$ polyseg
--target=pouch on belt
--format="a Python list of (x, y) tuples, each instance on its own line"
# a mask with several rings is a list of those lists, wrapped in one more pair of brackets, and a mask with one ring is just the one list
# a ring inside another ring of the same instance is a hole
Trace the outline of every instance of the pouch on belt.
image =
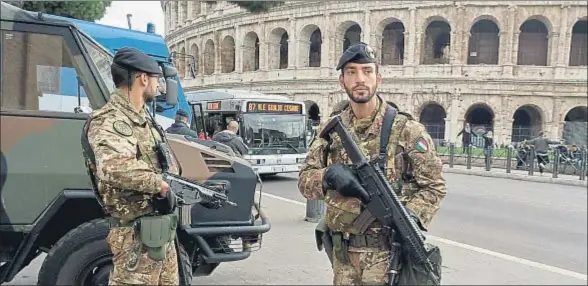
[(140, 217), (140, 237), (143, 244), (147, 249), (150, 258), (156, 261), (161, 261), (166, 259), (168, 243), (172, 242), (175, 238), (178, 220), (178, 216), (175, 214), (167, 214), (169, 215), (157, 216)]
[(318, 223), (315, 229), (315, 237), (318, 250), (320, 251), (324, 248), (331, 263), (332, 266), (333, 262), (333, 243), (331, 234), (329, 229), (324, 218), (321, 218)]

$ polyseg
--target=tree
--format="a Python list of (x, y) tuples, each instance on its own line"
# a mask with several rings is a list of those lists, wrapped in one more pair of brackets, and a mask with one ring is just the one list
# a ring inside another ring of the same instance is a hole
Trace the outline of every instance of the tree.
[(37, 12), (41, 12), (54, 15), (83, 20), (88, 21), (93, 21), (101, 19), (104, 15), (107, 7), (111, 6), (111, 1), (54, 1), (50, 2), (40, 1), (22, 1), (22, 8), (29, 11)]
[(279, 6), (284, 4), (284, 1), (228, 1), (231, 3), (236, 4), (241, 7), (244, 8), (251, 13), (255, 13), (268, 12), (271, 8)]

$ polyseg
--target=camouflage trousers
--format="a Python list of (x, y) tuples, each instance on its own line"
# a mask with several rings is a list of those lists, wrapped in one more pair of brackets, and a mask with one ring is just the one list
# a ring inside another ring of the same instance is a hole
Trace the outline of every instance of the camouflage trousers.
[(136, 234), (134, 229), (130, 227), (112, 227), (107, 238), (108, 243), (113, 256), (113, 263), (114, 267), (110, 274), (109, 281), (109, 285), (139, 284), (142, 285), (179, 285), (177, 255), (174, 243), (170, 243), (167, 250), (167, 255), (165, 261), (155, 261), (150, 258), (145, 249), (141, 250), (142, 243)]
[(366, 252), (356, 252), (352, 250), (349, 250), (349, 264), (344, 264), (339, 261), (335, 255), (333, 255), (333, 261), (334, 285), (386, 285), (388, 280), (387, 273), (388, 265), (389, 251), (387, 250), (372, 251)]

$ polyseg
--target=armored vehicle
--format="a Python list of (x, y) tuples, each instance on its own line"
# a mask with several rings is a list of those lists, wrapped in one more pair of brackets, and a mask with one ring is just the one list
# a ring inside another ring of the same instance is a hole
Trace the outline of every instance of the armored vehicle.
[[(12, 281), (19, 272), (42, 254), (46, 254), (38, 276), (38, 285), (91, 285), (106, 284), (112, 265), (110, 252), (105, 239), (108, 233), (108, 222), (97, 200), (84, 164), (80, 139), (82, 130), (87, 114), (79, 112), (87, 108), (97, 109), (106, 103), (112, 88), (108, 58), (104, 56), (104, 48), (77, 28), (73, 23), (22, 10), (1, 2), (1, 41), (0, 133), (0, 284)], [(259, 249), (263, 233), (269, 231), (270, 225), (256, 198), (256, 193), (261, 191), (261, 181), (247, 161), (223, 152), (211, 145), (203, 145), (178, 135), (169, 137), (170, 148), (176, 153), (182, 167), (182, 177), (205, 184), (222, 186), (230, 200), (237, 203), (237, 207), (228, 206), (213, 210), (197, 205), (182, 210), (182, 218), (178, 229), (180, 273), (182, 284), (188, 284), (194, 276), (210, 275), (220, 263), (247, 259), (255, 249)], [(163, 64), (165, 93), (161, 95), (170, 105), (177, 104), (176, 83), (173, 79), (177, 74), (174, 66)], [(75, 108), (61, 109), (54, 107), (72, 95), (78, 100)], [(63, 84), (63, 78), (75, 76), (78, 83), (74, 86)]]

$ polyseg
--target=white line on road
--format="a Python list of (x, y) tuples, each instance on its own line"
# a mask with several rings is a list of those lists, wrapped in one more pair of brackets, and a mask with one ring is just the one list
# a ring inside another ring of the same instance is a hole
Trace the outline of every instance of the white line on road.
[[(427, 235), (427, 237), (442, 243), (476, 252), (488, 255), (532, 267), (570, 277), (586, 281), (588, 280), (588, 275), (568, 270), (545, 264), (509, 255), (478, 247), (454, 241), (430, 235)], [(294, 204), (302, 206), (306, 206), (306, 203), (266, 193), (261, 193), (265, 196), (275, 199)]]

